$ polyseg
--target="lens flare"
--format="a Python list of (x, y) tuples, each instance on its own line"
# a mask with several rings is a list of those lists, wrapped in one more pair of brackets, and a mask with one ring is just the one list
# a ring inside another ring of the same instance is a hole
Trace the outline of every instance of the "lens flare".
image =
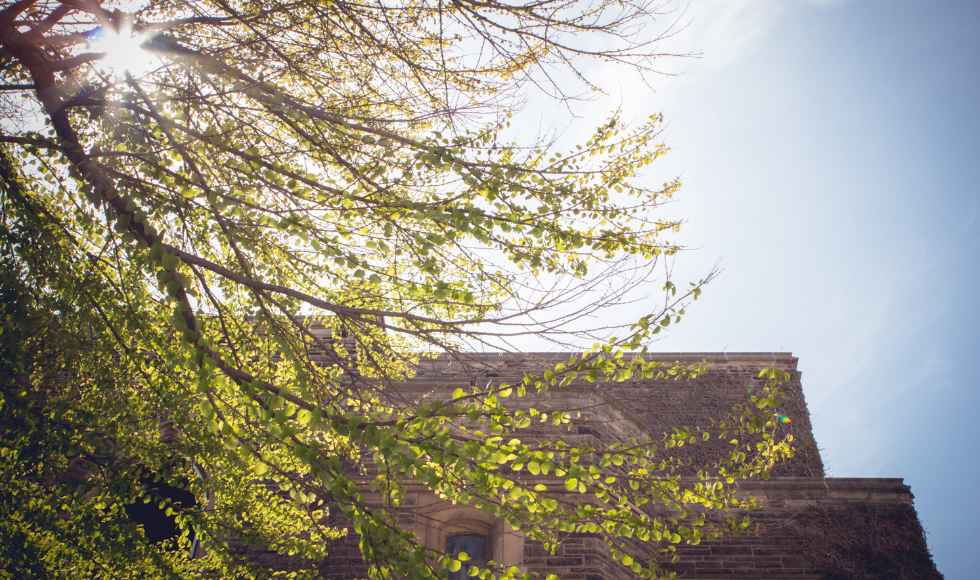
[(785, 424), (792, 423), (791, 419), (790, 419), (786, 416), (784, 415), (780, 417), (780, 421)]
[(93, 52), (106, 54), (97, 64), (121, 75), (125, 70), (135, 76), (141, 76), (150, 70), (154, 63), (154, 55), (142, 48), (147, 39), (143, 34), (134, 35), (130, 24), (123, 24), (118, 31), (107, 28), (103, 28), (95, 35), (90, 43), (90, 48)]

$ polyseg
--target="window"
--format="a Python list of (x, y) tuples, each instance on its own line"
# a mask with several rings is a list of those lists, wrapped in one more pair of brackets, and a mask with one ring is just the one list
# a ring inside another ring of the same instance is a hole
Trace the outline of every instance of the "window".
[[(180, 531), (176, 519), (176, 512), (188, 509), (195, 509), (199, 506), (196, 497), (188, 490), (189, 484), (185, 478), (178, 478), (172, 484), (164, 480), (152, 470), (143, 467), (139, 475), (139, 485), (146, 490), (143, 500), (126, 506), (126, 512), (130, 520), (142, 526), (145, 536), (149, 542), (154, 544), (177, 539)], [(167, 509), (172, 509), (174, 513), (168, 514)]]
[[(144, 466), (137, 472), (138, 484), (146, 490), (144, 495), (145, 499), (126, 506), (125, 510), (129, 520), (141, 526), (145, 536), (150, 543), (155, 544), (170, 541), (169, 548), (174, 550), (181, 531), (176, 521), (177, 513), (183, 510), (198, 510), (202, 508), (194, 494), (190, 490), (190, 484), (186, 478), (178, 476), (171, 483), (163, 479), (159, 473)], [(200, 529), (195, 528), (191, 534), (191, 543), (188, 554), (191, 559), (204, 556), (204, 549), (199, 540)], [(164, 470), (169, 471), (184, 463), (182, 459), (170, 460)], [(204, 472), (197, 464), (191, 463), (195, 475), (201, 479), (206, 479)], [(207, 491), (204, 495), (207, 509), (213, 509), (214, 505), (213, 497)], [(171, 509), (172, 513), (168, 515), (166, 509)]]
[(449, 580), (472, 580), (467, 573), (471, 565), (483, 565), (492, 560), (499, 566), (505, 567), (516, 566), (523, 572), (524, 538), (520, 531), (513, 530), (505, 520), (496, 518), (481, 510), (471, 507), (452, 503), (428, 493), (422, 493), (415, 497), (416, 505), (414, 531), (433, 555), (445, 553), (454, 556), (464, 551), (468, 557), (467, 563), (459, 571), (449, 574)]
[(447, 537), (445, 550), (447, 554), (457, 558), (461, 553), (465, 553), (468, 558), (457, 572), (448, 572), (448, 580), (467, 580), (469, 577), (467, 573), (469, 566), (484, 566), (487, 561), (487, 540), (486, 536), (474, 534), (458, 534)]

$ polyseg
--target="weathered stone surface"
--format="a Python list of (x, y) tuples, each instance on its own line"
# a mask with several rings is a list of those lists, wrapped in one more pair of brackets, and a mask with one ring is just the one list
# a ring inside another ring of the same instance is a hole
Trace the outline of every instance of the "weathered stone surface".
[[(562, 439), (572, 445), (626, 441), (640, 435), (657, 435), (680, 425), (708, 427), (711, 418), (719, 418), (746, 399), (749, 391), (761, 387), (760, 370), (773, 365), (791, 373), (781, 411), (793, 420), (784, 429), (794, 435), (795, 457), (777, 468), (769, 481), (738, 482), (739, 493), (760, 498), (763, 506), (752, 514), (753, 530), (738, 537), (727, 537), (720, 542), (678, 546), (679, 563), (666, 565), (681, 578), (705, 580), (735, 579), (748, 580), (846, 578), (838, 574), (843, 565), (867, 578), (938, 579), (913, 510), (910, 489), (899, 479), (826, 478), (812, 430), (795, 357), (787, 353), (660, 353), (645, 358), (687, 364), (707, 360), (709, 372), (697, 379), (686, 381), (647, 380), (594, 384), (578, 381), (563, 389), (552, 389), (540, 396), (515, 401), (516, 407), (549, 404), (556, 408), (587, 409), (585, 418), (566, 428), (537, 427), (525, 433), (527, 441)], [(568, 355), (530, 353), (523, 355), (466, 354), (463, 361), (440, 358), (423, 362), (414, 378), (394, 386), (398, 396), (407, 400), (448, 399), (455, 388), (505, 382), (518, 383), (526, 372), (534, 373), (568, 359)], [(631, 580), (637, 576), (608, 556), (608, 548), (594, 535), (576, 534), (566, 537), (553, 554), (547, 553), (539, 543), (527, 540), (518, 545), (513, 538), (500, 540), (523, 571), (573, 580)], [(872, 552), (853, 554), (834, 543), (831, 534), (807, 528), (848, 513), (853, 528), (894, 529), (896, 510), (901, 511), (905, 528), (885, 533), (888, 541), (852, 545)], [(366, 569), (357, 556), (357, 538), (349, 537), (332, 548), (330, 558), (316, 565), (322, 577), (343, 580), (366, 577)], [(709, 460), (726, 449), (723, 441), (710, 445), (697, 445), (683, 450), (696, 463)], [(891, 564), (886, 577), (859, 566), (883, 557)], [(419, 510), (435, 510), (421, 485), (412, 498)], [(835, 560), (821, 559), (824, 552), (833, 553)], [(427, 537), (437, 533), (428, 528)]]

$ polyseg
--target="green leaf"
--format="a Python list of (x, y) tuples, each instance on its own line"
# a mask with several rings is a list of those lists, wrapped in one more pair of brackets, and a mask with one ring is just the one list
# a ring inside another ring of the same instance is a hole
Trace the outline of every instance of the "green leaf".
[[(28, 24), (56, 23), (48, 33), (14, 25), (4, 64), (8, 84), (40, 87), (4, 109), (40, 122), (11, 125), (0, 154), (2, 366), (24, 385), (4, 391), (0, 413), (0, 475), (5, 521), (23, 524), (38, 552), (0, 542), (0, 553), (38, 564), (7, 575), (32, 578), (41, 569), (92, 576), (94, 553), (99, 577), (229, 576), (251, 575), (233, 557), (240, 541), (289, 558), (290, 575), (305, 578), (337, 537), (355, 536), (371, 577), (431, 580), (433, 567), (462, 570), (460, 561), (420, 545), (406, 522), (418, 493), (486, 514), (548, 544), (580, 529), (609, 542), (640, 535), (654, 501), (707, 499), (706, 510), (731, 506), (733, 529), (755, 507), (712, 479), (687, 482), (699, 495), (684, 495), (672, 478), (689, 433), (679, 424), (664, 447), (643, 439), (616, 448), (609, 443), (638, 433), (562, 441), (563, 429), (608, 420), (590, 392), (567, 392), (576, 381), (687, 378), (702, 371), (631, 361), (625, 351), (645, 351), (645, 341), (685, 313), (672, 308), (662, 320), (647, 311), (622, 340), (608, 337), (587, 352), (560, 359), (467, 353), (472, 346), (505, 347), (520, 323), (537, 321), (544, 335), (611, 333), (604, 308), (632, 300), (616, 291), (590, 304), (591, 289), (620, 288), (619, 273), (679, 249), (664, 237), (677, 228), (660, 207), (681, 183), (648, 189), (640, 172), (668, 148), (659, 138), (663, 116), (628, 127), (615, 116), (596, 120), (588, 140), (563, 146), (512, 135), (498, 114), (525, 77), (537, 78), (547, 61), (593, 87), (595, 81), (567, 69), (560, 38), (569, 33), (596, 58), (639, 63), (654, 15), (631, 3), (582, 6), (587, 12), (457, 4), (410, 3), (396, 7), (338, 2), (291, 2), (286, 10), (264, 10), (261, 3), (210, 3), (200, 19), (179, 2), (137, 12), (139, 31), (156, 31), (151, 70), (113, 70), (114, 55), (82, 64), (67, 45), (54, 86), (47, 69), (25, 62), (50, 38), (79, 30), (74, 14), (59, 21), (58, 2), (34, 2), (19, 18)], [(703, 470), (720, 478), (764, 477), (791, 451), (789, 434), (748, 403), (719, 432), (763, 447), (749, 459), (742, 447)], [(180, 518), (183, 540), (149, 546), (122, 517), (146, 473), (190, 487), (199, 507), (163, 507)], [(44, 484), (50, 474), (80, 457), (98, 457), (98, 476), (75, 492)], [(208, 542), (208, 558), (192, 560), (181, 556), (192, 533)], [(468, 569), (483, 580), (520, 572), (509, 564)], [(485, 57), (469, 58), (466, 50), (473, 35), (491, 39)], [(594, 492), (596, 501), (569, 502), (567, 492)], [(754, 401), (778, 409), (782, 399), (767, 395)], [(786, 379), (779, 369), (768, 370), (770, 383)], [(483, 34), (508, 29), (506, 40)], [(128, 58), (146, 52), (130, 45)]]

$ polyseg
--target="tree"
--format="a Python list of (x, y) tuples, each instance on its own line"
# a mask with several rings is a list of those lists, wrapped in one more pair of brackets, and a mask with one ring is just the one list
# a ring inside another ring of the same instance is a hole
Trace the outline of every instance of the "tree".
[[(679, 225), (659, 218), (655, 209), (679, 187), (677, 180), (653, 191), (637, 184), (637, 172), (667, 150), (657, 140), (660, 117), (628, 130), (613, 115), (584, 143), (562, 152), (549, 143), (512, 143), (505, 138), (510, 103), (528, 82), (569, 98), (551, 78), (557, 69), (574, 72), (576, 58), (607, 59), (650, 72), (655, 43), (642, 41), (658, 7), (641, 2), (545, 0), (523, 4), (476, 1), (348, 2), (154, 1), (130, 14), (84, 0), (20, 0), (0, 10), (4, 109), (0, 242), (3, 246), (2, 528), (4, 569), (16, 576), (249, 576), (267, 573), (236, 555), (232, 544), (241, 540), (316, 559), (343, 530), (324, 521), (326, 507), (344, 512), (375, 577), (435, 578), (462, 563), (421, 543), (398, 522), (398, 500), (406, 480), (422, 482), (439, 495), (488, 510), (551, 546), (564, 531), (600, 532), (621, 561), (645, 578), (658, 575), (657, 561), (679, 541), (695, 542), (748, 524), (740, 515), (718, 523), (703, 515), (719, 507), (752, 508), (726, 485), (738, 477), (763, 476), (774, 461), (791, 453), (771, 414), (779, 395), (768, 389), (711, 433), (686, 430), (628, 447), (553, 449), (519, 442), (519, 432), (542, 413), (509, 409), (502, 402), (580, 380), (622, 380), (635, 374), (685, 377), (698, 371), (643, 360), (644, 342), (680, 316), (703, 282), (684, 292), (665, 279), (666, 302), (614, 339), (609, 328), (594, 330), (604, 340), (559, 366), (527, 375), (519, 385), (493, 384), (437, 402), (401, 402), (389, 385), (412, 374), (421, 357), (492, 345), (529, 331), (564, 341), (576, 320), (624, 298), (624, 288), (643, 283), (658, 260), (678, 250), (661, 236)], [(672, 476), (669, 449), (710, 435), (736, 437), (731, 453), (689, 483)], [(131, 516), (140, 501), (158, 502), (177, 518), (181, 538), (153, 544)], [(526, 484), (521, 473), (547, 463), (556, 485)], [(154, 481), (193, 492), (197, 506), (169, 500)], [(569, 314), (569, 304), (612, 279), (616, 286)], [(633, 536), (664, 541), (647, 554), (626, 541)], [(484, 426), (490, 438), (452, 426), (459, 417)], [(381, 472), (366, 488), (354, 482), (369, 464)], [(192, 536), (208, 544), (204, 557), (187, 557)], [(672, 507), (674, 517), (657, 517), (648, 507), (659, 500)], [(517, 572), (488, 565), (472, 573), (505, 577)], [(181, 435), (160, 440), (160, 421), (177, 425)], [(329, 341), (309, 331), (314, 320), (332, 330)], [(556, 425), (570, 420), (567, 411), (545, 413)], [(330, 358), (325, 367), (311, 361), (311, 348)], [(554, 290), (543, 292), (535, 282), (546, 277)], [(759, 436), (751, 446), (739, 434)]]

